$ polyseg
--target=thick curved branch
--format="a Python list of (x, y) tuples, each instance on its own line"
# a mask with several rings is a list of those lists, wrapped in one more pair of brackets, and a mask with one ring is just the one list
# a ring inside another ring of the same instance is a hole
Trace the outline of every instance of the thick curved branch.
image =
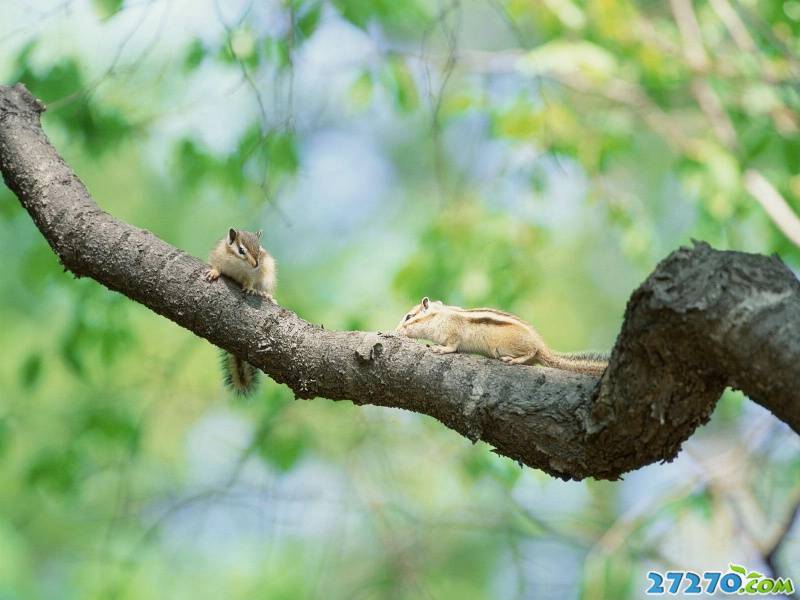
[(625, 472), (658, 460), (671, 460), (697, 426), (707, 420), (725, 385), (738, 387), (800, 433), (800, 283), (777, 258), (714, 250), (704, 244), (678, 250), (662, 262), (629, 300), (623, 327), (602, 381), (546, 368), (507, 365), (499, 361), (464, 355), (439, 356), (410, 341), (390, 334), (328, 331), (307, 322), (288, 310), (244, 296), (237, 285), (225, 280), (210, 285), (201, 278), (204, 264), (145, 231), (115, 219), (97, 206), (79, 179), (57, 154), (41, 129), (39, 117), (44, 108), (23, 86), (0, 87), (0, 171), (66, 268), (78, 276), (88, 276), (146, 306), (218, 346), (239, 355), (289, 387), (301, 398), (319, 397), (401, 408), (429, 415), (474, 441), (483, 439), (504, 455), (562, 478), (616, 478)]

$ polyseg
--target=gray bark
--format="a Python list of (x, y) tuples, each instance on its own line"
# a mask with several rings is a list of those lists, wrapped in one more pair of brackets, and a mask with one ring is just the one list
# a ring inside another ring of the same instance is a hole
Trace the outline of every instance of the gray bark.
[(631, 296), (609, 366), (601, 380), (542, 367), (514, 366), (475, 356), (434, 354), (418, 343), (387, 333), (330, 331), (307, 322), (289, 310), (244, 295), (236, 284), (223, 279), (212, 285), (201, 279), (205, 264), (143, 230), (115, 219), (98, 207), (74, 172), (65, 164), (42, 132), (39, 116), (45, 107), (22, 86), (0, 87), (0, 171), (66, 269), (81, 277), (88, 277), (144, 305), (216, 345), (243, 358), (292, 389), (298, 398), (320, 397), (404, 409), (431, 416), (473, 441), (483, 440), (505, 456), (563, 478), (618, 478), (622, 473), (656, 461), (671, 461), (696, 427), (706, 422), (725, 386), (739, 388), (800, 434), (800, 282), (777, 257), (717, 251), (702, 242), (671, 253)]

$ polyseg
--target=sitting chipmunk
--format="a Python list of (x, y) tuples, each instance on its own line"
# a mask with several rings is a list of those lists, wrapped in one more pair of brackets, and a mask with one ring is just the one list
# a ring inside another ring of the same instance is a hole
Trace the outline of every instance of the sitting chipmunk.
[[(274, 303), (273, 295), (276, 285), (277, 272), (275, 260), (260, 244), (262, 230), (253, 233), (230, 228), (227, 236), (220, 241), (211, 252), (209, 256), (210, 269), (204, 272), (204, 277), (207, 281), (212, 282), (224, 275), (239, 283), (245, 293), (258, 295)], [(221, 357), (226, 384), (238, 394), (249, 395), (255, 390), (257, 383), (257, 369), (248, 363), (228, 353), (223, 351)]]
[(444, 354), (458, 352), (474, 353), (493, 358), (497, 358), (511, 364), (541, 364), (545, 366), (573, 372), (601, 376), (607, 366), (608, 358), (602, 354), (586, 353), (571, 354), (554, 352), (546, 345), (537, 331), (529, 324), (512, 314), (489, 308), (465, 309), (455, 306), (444, 305), (441, 301), (431, 301), (425, 296), (421, 302), (410, 310), (396, 327), (395, 331), (413, 339), (427, 339), (439, 345), (431, 346), (433, 352)]

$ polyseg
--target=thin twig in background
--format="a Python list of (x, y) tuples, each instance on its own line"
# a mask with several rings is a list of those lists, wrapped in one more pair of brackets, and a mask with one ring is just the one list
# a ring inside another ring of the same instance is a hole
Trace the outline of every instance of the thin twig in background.
[[(778, 555), (789, 537), (795, 525), (798, 521), (798, 515), (800, 515), (800, 494), (797, 494), (792, 507), (783, 523), (774, 534), (773, 538), (770, 542), (764, 557), (764, 561), (770, 570), (772, 578), (785, 577), (781, 569), (778, 564)], [(798, 597), (796, 592), (787, 597), (797, 599)], [(795, 574), (789, 574), (790, 576)]]
[[(253, 8), (253, 2), (249, 3), (244, 9), (236, 22), (232, 25), (226, 20), (219, 0), (215, 0), (214, 7), (218, 21), (225, 31), (227, 48), (240, 70), (243, 79), (251, 89), (256, 101), (260, 117), (260, 135), (258, 144), (249, 152), (252, 153), (269, 144), (271, 138), (276, 132), (278, 128), (271, 125), (264, 99), (258, 84), (253, 75), (242, 58), (238, 56), (233, 46), (233, 36), (236, 28), (240, 28)], [(270, 161), (266, 160), (264, 166), (263, 176), (259, 187), (264, 193), (264, 197), (267, 202), (275, 211), (286, 227), (291, 227), (291, 222), (269, 187)], [(283, 125), (284, 131), (293, 132), (292, 110), (293, 82), (293, 66), (291, 62), (292, 43), (295, 25), (294, 14), (294, 9), (290, 8), (290, 20), (288, 57), (290, 74), (289, 97), (287, 110), (288, 114)]]
[[(419, 52), (419, 57), (422, 64), (426, 82), (427, 94), (431, 112), (431, 137), (433, 145), (433, 157), (434, 169), (439, 198), (440, 202), (444, 202), (447, 192), (447, 188), (443, 141), (441, 134), (442, 127), (440, 117), (442, 105), (446, 89), (457, 63), (458, 53), (458, 43), (459, 23), (448, 27), (448, 20), (452, 14), (460, 21), (460, 3), (456, 0), (444, 6), (441, 6), (436, 16), (422, 35)], [(427, 47), (437, 26), (441, 30), (447, 47), (446, 58), (439, 72), (439, 88), (435, 90), (431, 69), (431, 61), (427, 59)]]
[(694, 71), (705, 71), (709, 66), (709, 59), (702, 41), (701, 30), (694, 11), (692, 0), (670, 0), (670, 5), (683, 42), (683, 52), (687, 62)]
[(706, 116), (716, 136), (726, 148), (735, 148), (737, 144), (737, 134), (723, 104), (707, 79), (707, 74), (711, 67), (711, 62), (705, 49), (698, 20), (691, 0), (671, 0), (671, 4), (673, 15), (681, 35), (683, 53), (688, 64), (694, 73), (691, 88), (693, 94), (701, 110)]
[(728, 30), (735, 44), (744, 52), (755, 52), (757, 49), (756, 45), (746, 26), (728, 0), (709, 0), (709, 4), (719, 17)]
[(785, 236), (800, 248), (800, 219), (791, 208), (788, 203), (778, 191), (758, 170), (748, 169), (744, 175), (743, 181), (745, 189), (759, 202), (775, 225), (783, 232)]

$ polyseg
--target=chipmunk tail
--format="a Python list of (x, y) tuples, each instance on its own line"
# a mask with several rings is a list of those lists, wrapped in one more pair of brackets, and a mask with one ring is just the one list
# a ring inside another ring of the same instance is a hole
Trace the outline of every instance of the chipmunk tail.
[(220, 360), (225, 384), (229, 388), (237, 395), (246, 397), (252, 395), (258, 387), (258, 369), (249, 363), (225, 351), (221, 351), (220, 356)]
[(549, 354), (540, 358), (540, 362), (547, 366), (573, 372), (591, 375), (598, 377), (602, 375), (608, 365), (609, 356), (603, 353), (589, 352), (561, 353), (559, 352), (550, 352)]

